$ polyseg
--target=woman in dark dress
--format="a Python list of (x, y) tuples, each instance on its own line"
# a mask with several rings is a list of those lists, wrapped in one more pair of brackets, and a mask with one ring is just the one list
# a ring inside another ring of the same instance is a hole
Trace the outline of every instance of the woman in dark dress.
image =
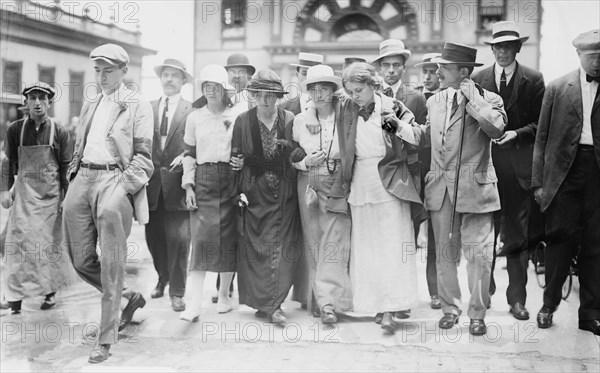
[(256, 102), (257, 106), (239, 115), (235, 123), (232, 150), (243, 154), (244, 164), (238, 183), (239, 191), (247, 196), (248, 204), (244, 216), (238, 261), (239, 302), (258, 310), (257, 316), (268, 317), (272, 323), (282, 324), (287, 321), (280, 307), (287, 296), (293, 281), (294, 274), (302, 254), (301, 236), (296, 187), (296, 170), (290, 165), (291, 141), (291, 128), (294, 116), (289, 112), (276, 106), (276, 102), (285, 94), (279, 76), (271, 70), (264, 70), (256, 73), (246, 88), (252, 100)]

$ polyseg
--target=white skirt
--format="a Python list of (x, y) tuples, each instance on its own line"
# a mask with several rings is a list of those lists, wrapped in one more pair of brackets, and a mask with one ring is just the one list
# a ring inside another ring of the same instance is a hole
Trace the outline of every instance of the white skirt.
[[(392, 201), (369, 203), (364, 201), (358, 205), (350, 204), (353, 224), (351, 238), (351, 249), (350, 272), (352, 286), (354, 313), (375, 313), (399, 311), (416, 307), (418, 300), (418, 291), (416, 261), (416, 249), (410, 203), (398, 199), (392, 196)], [(362, 179), (355, 178), (352, 183), (352, 188), (361, 183)], [(370, 178), (362, 180), (370, 184), (374, 181)]]

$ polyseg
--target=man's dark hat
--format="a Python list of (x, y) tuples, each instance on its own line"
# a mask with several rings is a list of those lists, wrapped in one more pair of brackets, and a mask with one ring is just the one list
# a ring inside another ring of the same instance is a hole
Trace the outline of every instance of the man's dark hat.
[(475, 62), (476, 58), (477, 50), (468, 46), (461, 44), (449, 42), (446, 42), (442, 51), (442, 57), (434, 58), (430, 61), (440, 64), (456, 64), (464, 66), (481, 66), (484, 64)]
[(22, 94), (23, 96), (27, 97), (28, 94), (34, 91), (39, 91), (45, 93), (48, 97), (48, 99), (52, 99), (55, 95), (56, 91), (49, 84), (42, 82), (37, 82), (23, 89)]
[(249, 75), (254, 75), (256, 70), (254, 66), (250, 65), (248, 57), (244, 54), (240, 53), (234, 53), (227, 58), (227, 63), (224, 67), (227, 69), (237, 67), (244, 67), (248, 69)]

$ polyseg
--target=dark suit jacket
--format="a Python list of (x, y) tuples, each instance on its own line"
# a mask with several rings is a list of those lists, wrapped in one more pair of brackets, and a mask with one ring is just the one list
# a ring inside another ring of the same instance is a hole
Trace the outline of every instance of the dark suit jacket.
[[(517, 141), (508, 148), (502, 148), (494, 144), (492, 148), (492, 154), (495, 166), (504, 165), (511, 167), (521, 188), (525, 190), (530, 190), (533, 149), (540, 111), (545, 88), (543, 76), (540, 72), (517, 63), (516, 69), (513, 78), (514, 82), (513, 89), (509, 101), (503, 103), (509, 121), (504, 131), (514, 131), (518, 134)], [(498, 94), (494, 73), (494, 64), (476, 74), (471, 78), (483, 88)], [(513, 174), (508, 169), (506, 173)]]
[(413, 114), (416, 122), (419, 124), (425, 124), (427, 117), (427, 101), (424, 94), (419, 90), (409, 85), (402, 84), (398, 90), (395, 94), (395, 99), (402, 102)]
[[(542, 211), (546, 211), (571, 168), (576, 155), (583, 126), (582, 101), (580, 77), (580, 70), (578, 69), (549, 83), (544, 95), (534, 149), (533, 160), (532, 188), (542, 187), (540, 206)], [(592, 133), (596, 160), (600, 168), (600, 127), (592, 121)], [(600, 97), (597, 95), (592, 110), (592, 117), (597, 116), (600, 109)]]
[(169, 211), (176, 211), (187, 210), (185, 203), (185, 191), (181, 186), (181, 181), (183, 173), (183, 169), (179, 167), (172, 172), (169, 171), (171, 162), (176, 157), (184, 152), (184, 137), (186, 118), (193, 110), (191, 103), (181, 98), (175, 110), (173, 118), (167, 135), (164, 149), (161, 149), (160, 122), (160, 117), (158, 112), (159, 100), (152, 101), (151, 103), (154, 115), (154, 133), (153, 142), (152, 159), (154, 166), (154, 171), (147, 187), (149, 206), (150, 211), (156, 210), (158, 205), (159, 195), (162, 189), (165, 207)]

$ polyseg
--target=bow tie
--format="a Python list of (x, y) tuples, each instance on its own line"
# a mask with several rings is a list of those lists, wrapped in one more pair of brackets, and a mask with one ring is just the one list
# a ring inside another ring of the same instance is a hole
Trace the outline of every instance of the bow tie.
[(358, 112), (358, 115), (363, 118), (364, 122), (365, 120), (366, 122), (373, 112), (375, 107), (375, 103), (373, 102), (366, 107), (360, 108)]
[(594, 77), (588, 74), (586, 74), (586, 81), (589, 82), (595, 81), (599, 83), (600, 83), (600, 76), (598, 76)]

